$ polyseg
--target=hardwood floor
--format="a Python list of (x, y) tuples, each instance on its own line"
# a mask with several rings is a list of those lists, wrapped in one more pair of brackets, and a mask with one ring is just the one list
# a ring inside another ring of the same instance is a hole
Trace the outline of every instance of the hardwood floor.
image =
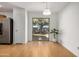
[(16, 56), (23, 57), (23, 56), (30, 57), (75, 57), (75, 55), (74, 55), (62, 46), (60, 44), (47, 41), (33, 41), (31, 42), (26, 43), (28, 44), (24, 44), (20, 45), (22, 44), (8, 45), (0, 45), (0, 56), (10, 56), (13, 57), (11, 56), (15, 57), (13, 56), (18, 57)]

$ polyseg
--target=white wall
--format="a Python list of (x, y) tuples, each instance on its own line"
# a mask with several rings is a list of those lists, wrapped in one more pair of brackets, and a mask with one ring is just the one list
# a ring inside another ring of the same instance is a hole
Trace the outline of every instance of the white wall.
[[(46, 16), (42, 15), (42, 12), (28, 12), (28, 21), (29, 19), (28, 24), (28, 38), (30, 42), (32, 39), (32, 18), (34, 17), (41, 18), (39, 17), (44, 18), (50, 18), (50, 30), (55, 27), (57, 28), (58, 22), (57, 17), (57, 13), (54, 13), (50, 16)], [(54, 40), (53, 37), (53, 35), (50, 35), (50, 39), (48, 40), (53, 41)]]
[(61, 13), (60, 11), (59, 18), (59, 22), (60, 20), (59, 27), (61, 34), (59, 39), (61, 40), (59, 40), (60, 42), (60, 43), (72, 52), (77, 56), (79, 56), (79, 48), (78, 50), (79, 44), (79, 3), (70, 3)]
[(5, 16), (9, 17), (13, 18), (13, 12), (9, 11), (11, 12), (7, 11), (9, 12), (0, 12), (0, 15), (7, 15)]
[(14, 25), (14, 43), (25, 43), (25, 10), (20, 8), (15, 8), (13, 9), (13, 13)]

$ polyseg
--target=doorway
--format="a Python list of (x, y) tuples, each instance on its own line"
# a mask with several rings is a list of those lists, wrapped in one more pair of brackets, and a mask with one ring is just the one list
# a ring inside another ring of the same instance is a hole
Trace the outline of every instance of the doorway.
[(44, 41), (48, 41), (49, 39), (49, 28), (50, 18), (32, 18), (32, 40), (35, 41), (41, 40)]

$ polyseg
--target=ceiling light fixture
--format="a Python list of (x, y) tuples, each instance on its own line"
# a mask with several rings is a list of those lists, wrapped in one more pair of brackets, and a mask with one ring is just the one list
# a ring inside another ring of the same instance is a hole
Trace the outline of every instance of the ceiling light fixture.
[(46, 7), (44, 11), (43, 10), (43, 15), (51, 15), (51, 12), (47, 5), (47, 1), (46, 3)]

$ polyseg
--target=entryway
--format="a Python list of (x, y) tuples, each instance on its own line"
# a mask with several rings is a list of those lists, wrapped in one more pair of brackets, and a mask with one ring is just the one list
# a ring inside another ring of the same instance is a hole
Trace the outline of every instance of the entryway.
[(49, 38), (49, 28), (50, 18), (32, 18), (32, 40), (36, 41), (37, 40), (45, 40), (43, 41), (47, 40), (48, 42)]

